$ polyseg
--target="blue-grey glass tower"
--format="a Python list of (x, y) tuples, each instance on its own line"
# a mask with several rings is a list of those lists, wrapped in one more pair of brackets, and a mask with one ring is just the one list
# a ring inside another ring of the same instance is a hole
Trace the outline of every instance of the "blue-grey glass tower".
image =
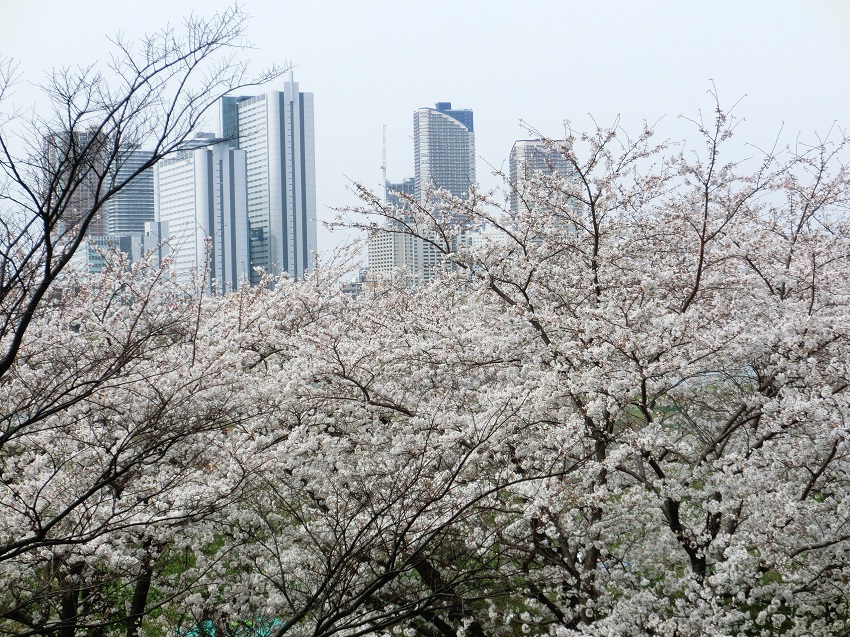
[(259, 267), (273, 274), (287, 273), (294, 278), (302, 278), (305, 271), (312, 269), (314, 256), (317, 248), (314, 121), (313, 94), (299, 91), (298, 84), (291, 80), (284, 83), (282, 91), (272, 91), (256, 96), (229, 96), (221, 99), (219, 113), (219, 133), (233, 146), (245, 151), (247, 155), (248, 215), (251, 273), (252, 283), (260, 277), (253, 269)]
[(470, 187), (476, 182), (475, 165), (475, 147), (473, 113), (472, 109), (452, 109), (450, 102), (438, 102), (435, 108), (420, 108), (414, 114), (415, 195), (418, 200), (422, 200), (423, 192), (427, 187), (443, 189), (458, 197), (467, 198)]
[[(118, 236), (134, 235), (141, 236), (144, 232), (146, 223), (153, 221), (155, 213), (154, 194), (154, 177), (152, 167), (138, 174), (119, 192), (106, 203), (106, 230), (109, 235)], [(150, 160), (153, 153), (135, 146), (120, 149), (114, 175), (115, 181), (119, 183), (131, 177), (146, 162)]]

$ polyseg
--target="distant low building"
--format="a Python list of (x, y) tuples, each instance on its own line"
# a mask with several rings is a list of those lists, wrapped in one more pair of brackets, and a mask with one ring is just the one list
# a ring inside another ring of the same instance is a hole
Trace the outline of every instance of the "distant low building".
[(141, 235), (135, 236), (106, 236), (88, 236), (80, 244), (70, 261), (70, 266), (75, 269), (91, 273), (98, 273), (103, 270), (110, 252), (117, 251), (125, 255), (128, 265), (138, 260), (142, 254), (143, 248)]
[(367, 268), (360, 268), (357, 273), (352, 276), (349, 280), (341, 284), (340, 290), (342, 294), (354, 298), (362, 296), (367, 293), (370, 286)]
[(399, 208), (406, 208), (409, 204), (409, 200), (404, 197), (412, 198), (415, 197), (415, 177), (409, 177), (400, 182), (388, 182), (385, 184), (386, 196), (386, 203), (391, 206)]

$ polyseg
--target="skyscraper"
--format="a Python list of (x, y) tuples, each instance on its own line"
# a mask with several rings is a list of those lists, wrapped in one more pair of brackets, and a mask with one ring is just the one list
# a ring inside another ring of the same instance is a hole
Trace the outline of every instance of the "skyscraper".
[[(134, 235), (139, 237), (144, 233), (145, 223), (154, 221), (154, 180), (153, 169), (147, 169), (136, 176), (119, 192), (106, 203), (106, 230), (109, 235), (120, 236)], [(120, 183), (127, 179), (152, 157), (152, 152), (134, 146), (121, 150), (114, 172), (114, 180)]]
[(476, 165), (473, 114), (471, 109), (451, 109), (451, 102), (438, 102), (435, 108), (420, 108), (414, 112), (414, 139), (415, 195), (418, 200), (422, 199), (423, 192), (428, 186), (446, 190), (458, 197), (467, 198), (470, 188), (476, 181), (475, 163)]
[[(141, 167), (150, 162), (153, 152), (140, 149), (136, 144), (121, 144), (94, 129), (50, 132), (44, 139), (46, 187), (52, 190), (51, 205), (56, 207), (58, 219), (51, 231), (52, 239), (61, 244), (77, 239), (84, 217), (96, 210), (71, 261), (72, 267), (93, 273), (101, 271), (114, 252), (123, 252), (128, 263), (140, 259), (144, 248), (145, 224), (154, 221), (153, 170), (138, 172)], [(122, 189), (110, 195), (112, 190), (120, 185)]]
[(511, 214), (517, 214), (521, 209), (530, 180), (541, 175), (555, 175), (563, 177), (575, 175), (575, 169), (562, 154), (550, 144), (540, 139), (520, 140), (515, 142), (512, 148), (509, 161), (511, 196)]
[[(428, 187), (443, 189), (460, 198), (468, 198), (470, 188), (475, 182), (475, 147), (472, 109), (451, 109), (451, 102), (438, 102), (435, 109), (423, 108), (414, 111), (414, 152), (415, 178), (396, 183), (386, 183), (387, 203), (396, 208), (404, 208), (409, 204), (399, 194), (413, 194), (415, 199), (422, 202), (424, 192)], [(438, 270), (453, 267), (447, 256), (432, 243), (405, 231), (400, 222), (390, 222), (385, 229), (372, 235), (368, 243), (368, 256), (369, 270), (372, 276), (386, 275), (398, 270), (406, 271), (416, 283), (431, 281)], [(471, 230), (465, 222), (464, 231), (452, 241), (458, 244), (470, 244), (474, 238)], [(417, 232), (427, 232), (424, 228), (416, 226)], [(435, 241), (439, 243), (440, 239), (434, 235)]]
[[(196, 282), (215, 291), (225, 292), (237, 288), (248, 272), (248, 252), (246, 152), (232, 148), (227, 141), (216, 139), (212, 134), (202, 133), (172, 156), (156, 164), (156, 221), (159, 226), (157, 233), (168, 238), (169, 247), (177, 274), (186, 283)], [(201, 282), (204, 275), (208, 281)]]
[(140, 149), (138, 145), (122, 145), (115, 149), (115, 141), (93, 131), (74, 131), (73, 136), (67, 132), (49, 134), (46, 140), (49, 170), (72, 177), (73, 184), (64, 195), (64, 210), (57, 230), (59, 235), (64, 235), (76, 227), (82, 218), (117, 184), (125, 184), (123, 188), (109, 198), (95, 216), (87, 230), (87, 237), (141, 236), (144, 231), (144, 223), (154, 220), (153, 170), (147, 169), (130, 180), (131, 176), (152, 157), (153, 152)]
[(317, 243), (313, 94), (299, 91), (298, 83), (291, 80), (284, 83), (283, 91), (272, 91), (256, 96), (228, 96), (221, 99), (219, 113), (219, 133), (231, 145), (247, 153), (247, 187), (251, 277), (255, 283), (260, 276), (252, 270), (259, 267), (273, 274), (286, 273), (295, 278), (302, 278), (305, 271), (312, 269)]
[[(50, 132), (44, 139), (45, 161), (45, 184), (53, 188), (51, 205), (59, 208), (61, 212), (56, 227), (52, 229), (53, 239), (61, 242), (73, 239), (83, 219), (96, 205), (103, 195), (105, 170), (104, 151), (107, 145), (107, 139), (95, 130)], [(86, 234), (90, 237), (102, 237), (106, 235), (106, 221), (103, 208), (94, 215), (88, 226)]]

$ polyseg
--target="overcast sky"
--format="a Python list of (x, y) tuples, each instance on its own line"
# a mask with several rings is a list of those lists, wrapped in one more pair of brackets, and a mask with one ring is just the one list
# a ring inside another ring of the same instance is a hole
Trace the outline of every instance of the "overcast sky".
[[(566, 118), (580, 129), (591, 126), (590, 114), (600, 123), (611, 123), (619, 113), (626, 128), (635, 131), (643, 120), (658, 121), (664, 136), (682, 137), (687, 131), (678, 117), (712, 109), (707, 93), (713, 79), (723, 102), (730, 105), (746, 94), (735, 113), (746, 118), (738, 133), (760, 144), (769, 144), (784, 122), (786, 133), (825, 131), (836, 121), (849, 125), (850, 0), (674, 0), (563, 0), (419, 0), (324, 1), (320, 0), (244, 0), (251, 19), (247, 33), (256, 49), (249, 54), (257, 70), (274, 62), (292, 62), (301, 90), (315, 93), (319, 220), (333, 218), (330, 208), (355, 202), (348, 187), (352, 179), (381, 189), (382, 125), (387, 127), (388, 177), (394, 181), (412, 175), (412, 111), (439, 101), (474, 110), (479, 181), (494, 186), (488, 165), (503, 167), (514, 140), (528, 136), (520, 125), (521, 119), (547, 136), (561, 136)], [(39, 81), (52, 66), (93, 63), (110, 51), (107, 37), (122, 31), (131, 37), (153, 31), (194, 11), (205, 15), (232, 3), (221, 0), (74, 0), (0, 0), (0, 56), (16, 58), (26, 80)], [(319, 251), (330, 250), (340, 239), (319, 229)], [(24, 88), (16, 93), (16, 101), (37, 99)]]

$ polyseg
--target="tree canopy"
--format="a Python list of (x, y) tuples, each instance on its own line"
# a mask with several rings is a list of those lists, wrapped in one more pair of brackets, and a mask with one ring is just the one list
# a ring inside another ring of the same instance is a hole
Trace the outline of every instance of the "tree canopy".
[[(10, 635), (343, 635), (386, 634), (427, 637), (534, 635), (834, 635), (848, 633), (848, 520), (848, 315), (847, 139), (838, 130), (816, 144), (759, 153), (748, 161), (720, 160), (735, 127), (719, 106), (711, 118), (694, 120), (701, 144), (694, 153), (673, 143), (654, 143), (650, 128), (631, 138), (617, 125), (548, 142), (573, 168), (568, 175), (531, 175), (517, 213), (508, 212), (504, 194), (475, 192), (466, 200), (438, 192), (398, 210), (367, 191), (348, 222), (369, 231), (413, 233), (443, 253), (446, 266), (429, 285), (414, 285), (402, 274), (377, 282), (355, 299), (339, 293), (338, 279), (346, 266), (322, 266), (300, 283), (281, 278), (228, 295), (205, 298), (144, 261), (128, 270), (121, 261), (95, 277), (66, 273), (50, 257), (50, 215), (34, 189), (33, 223), (41, 223), (38, 273), (14, 256), (15, 234), (7, 233), (4, 267), (17, 273), (4, 299), (0, 386), (0, 633)], [(486, 226), (488, 239), (473, 246), (456, 238), (471, 225)]]

